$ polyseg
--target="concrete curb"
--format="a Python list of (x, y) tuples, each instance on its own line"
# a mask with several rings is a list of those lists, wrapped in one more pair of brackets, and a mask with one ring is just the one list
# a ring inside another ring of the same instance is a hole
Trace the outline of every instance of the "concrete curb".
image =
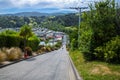
[(68, 54), (70, 62), (74, 72), (76, 79), (77, 80), (83, 80), (79, 75), (79, 74), (72, 60), (70, 56)]

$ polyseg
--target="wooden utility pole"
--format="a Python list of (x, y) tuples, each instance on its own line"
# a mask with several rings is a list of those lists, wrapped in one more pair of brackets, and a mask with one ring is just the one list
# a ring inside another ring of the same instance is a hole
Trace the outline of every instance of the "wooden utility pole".
[(79, 47), (79, 40), (80, 32), (80, 28), (81, 16), (81, 10), (83, 9), (87, 9), (89, 7), (70, 7), (70, 9), (73, 9), (78, 10), (79, 14), (79, 19), (78, 32), (78, 49)]

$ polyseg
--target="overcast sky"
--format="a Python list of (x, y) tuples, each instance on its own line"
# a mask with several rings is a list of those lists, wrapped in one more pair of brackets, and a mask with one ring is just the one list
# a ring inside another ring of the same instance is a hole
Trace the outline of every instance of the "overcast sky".
[(68, 8), (72, 6), (72, 7), (85, 6), (85, 7), (89, 5), (87, 4), (93, 3), (95, 1), (100, 1), (98, 0), (0, 0), (0, 14), (12, 13), (23, 12), (34, 12), (32, 11), (41, 12), (49, 13), (58, 12), (74, 12), (75, 10), (74, 11), (69, 9), (66, 8)]

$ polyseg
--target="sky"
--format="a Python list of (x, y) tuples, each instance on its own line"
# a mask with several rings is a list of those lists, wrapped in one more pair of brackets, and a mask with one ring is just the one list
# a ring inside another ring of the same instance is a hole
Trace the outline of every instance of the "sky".
[(98, 0), (0, 0), (0, 14), (8, 14), (22, 12), (34, 12), (49, 13), (61, 13), (74, 12), (78, 12), (75, 10), (69, 9), (69, 7), (80, 7), (78, 6), (86, 7), (89, 5), (87, 4), (93, 3), (95, 1), (100, 1)]

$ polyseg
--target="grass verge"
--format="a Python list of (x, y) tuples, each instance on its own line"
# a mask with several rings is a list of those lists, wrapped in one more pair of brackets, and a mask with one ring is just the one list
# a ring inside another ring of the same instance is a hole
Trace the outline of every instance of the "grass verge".
[(77, 51), (70, 51), (70, 55), (78, 71), (80, 75), (83, 79), (84, 80), (120, 80), (120, 64), (109, 64), (104, 62), (94, 61), (90, 61), (92, 62), (85, 61), (83, 54), (76, 50)]

